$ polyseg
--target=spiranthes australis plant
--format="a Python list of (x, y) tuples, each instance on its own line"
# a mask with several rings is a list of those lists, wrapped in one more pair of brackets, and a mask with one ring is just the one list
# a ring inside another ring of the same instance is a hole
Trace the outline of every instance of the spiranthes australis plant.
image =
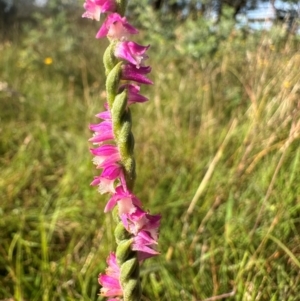
[(106, 89), (107, 101), (104, 105), (105, 110), (95, 116), (102, 120), (99, 124), (91, 124), (90, 129), (95, 133), (90, 140), (97, 146), (90, 151), (94, 156), (93, 161), (98, 169), (102, 170), (101, 174), (95, 177), (91, 184), (97, 186), (100, 194), (109, 193), (110, 198), (105, 207), (104, 212), (113, 211), (116, 222), (115, 237), (117, 245), (116, 250), (109, 255), (107, 261), (108, 267), (105, 274), (100, 274), (99, 282), (102, 286), (100, 292), (102, 296), (110, 297), (109, 301), (123, 300), (128, 301), (139, 301), (141, 297), (141, 291), (139, 269), (142, 261), (158, 254), (156, 249), (158, 238), (158, 232), (161, 216), (151, 214), (143, 210), (141, 201), (133, 193), (134, 183), (136, 178), (134, 153), (134, 138), (131, 130), (132, 122), (130, 106), (136, 103), (143, 103), (149, 99), (140, 94), (140, 84), (153, 84), (147, 75), (151, 70), (151, 66), (145, 66), (144, 62), (148, 57), (146, 53), (149, 47), (137, 44), (130, 38), (139, 31), (129, 23), (124, 15), (127, 4), (127, 0), (87, 0), (84, 4), (85, 12), (83, 17), (99, 20), (102, 13), (106, 13), (106, 18), (96, 35), (96, 38), (108, 37), (110, 43), (104, 54), (103, 60), (106, 72)]

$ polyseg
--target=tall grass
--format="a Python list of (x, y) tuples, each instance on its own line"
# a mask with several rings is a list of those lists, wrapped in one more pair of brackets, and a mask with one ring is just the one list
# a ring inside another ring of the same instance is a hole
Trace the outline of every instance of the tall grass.
[[(298, 182), (300, 175), (300, 108), (299, 43), (297, 39), (277, 32), (251, 34), (247, 37), (233, 29), (228, 38), (220, 41), (217, 51), (212, 56), (198, 57), (179, 54), (185, 46), (178, 41), (164, 40), (150, 52), (154, 86), (143, 91), (151, 100), (140, 108), (137, 104), (133, 109), (134, 133), (136, 142), (137, 178), (136, 191), (153, 213), (161, 213), (163, 217), (160, 239), (160, 257), (149, 261), (142, 270), (143, 300), (266, 300), (297, 301), (300, 295), (300, 186)], [(103, 71), (101, 60), (104, 42), (93, 41), (93, 31), (84, 23), (70, 23), (63, 31), (53, 30), (53, 26), (63, 26), (64, 18), (60, 15), (42, 22), (42, 29), (31, 28), (16, 40), (3, 42), (0, 46), (0, 167), (0, 299), (26, 300), (100, 300), (97, 276), (105, 267), (105, 256), (114, 244), (112, 232), (114, 227), (111, 217), (102, 213), (107, 199), (89, 186), (95, 172), (91, 162), (88, 125), (96, 120), (93, 116), (102, 110), (105, 99)], [(54, 59), (52, 64), (44, 64), (47, 57)], [(184, 32), (184, 27), (178, 27), (177, 34)], [(67, 36), (69, 48), (63, 43)]]

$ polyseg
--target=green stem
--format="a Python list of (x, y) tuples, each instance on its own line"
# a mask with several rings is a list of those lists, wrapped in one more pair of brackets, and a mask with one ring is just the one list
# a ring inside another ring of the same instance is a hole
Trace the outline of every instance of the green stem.
[(129, 1), (125, 0), (116, 0), (117, 7), (117, 11), (121, 16), (125, 15), (126, 8), (127, 6), (127, 2)]

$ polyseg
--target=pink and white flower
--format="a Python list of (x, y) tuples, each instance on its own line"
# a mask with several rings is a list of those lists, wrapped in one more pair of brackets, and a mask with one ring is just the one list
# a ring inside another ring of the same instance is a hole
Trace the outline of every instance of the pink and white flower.
[(99, 30), (96, 36), (96, 38), (101, 38), (106, 36), (109, 38), (119, 40), (127, 40), (128, 37), (132, 34), (137, 34), (138, 30), (134, 27), (128, 23), (126, 17), (122, 17), (117, 13), (113, 13), (109, 15), (108, 15), (106, 19)]
[(115, 192), (115, 181), (119, 179), (121, 177), (122, 169), (121, 165), (117, 164), (110, 164), (112, 165), (105, 166), (100, 176), (96, 176), (92, 182), (91, 185), (95, 186), (98, 185), (98, 191), (102, 194), (109, 192), (110, 193), (114, 194)]
[(113, 145), (109, 144), (106, 144), (99, 147), (90, 149), (90, 152), (95, 156), (93, 159), (94, 164), (97, 165), (97, 168), (102, 168), (110, 164), (118, 163), (121, 159), (119, 151), (117, 147)]
[(159, 254), (159, 252), (155, 250), (157, 244), (157, 240), (152, 239), (150, 235), (145, 231), (140, 231), (133, 239), (132, 250), (138, 252), (138, 261), (142, 261), (151, 257), (155, 256)]
[[(100, 285), (102, 285), (100, 292), (102, 296), (111, 297), (123, 296), (123, 291), (120, 282), (120, 269), (117, 263), (115, 254), (111, 253), (108, 258), (107, 261), (108, 266), (104, 275), (100, 274), (98, 280)], [(109, 299), (112, 300), (118, 300), (118, 298), (116, 299)]]
[(116, 5), (115, 0), (86, 0), (83, 6), (86, 11), (81, 17), (93, 19), (99, 21), (101, 13), (110, 12), (114, 12), (116, 8)]
[(115, 52), (115, 56), (122, 59), (126, 60), (132, 64), (136, 66), (136, 68), (140, 68), (140, 66), (143, 66), (143, 62), (149, 57), (145, 54), (148, 49), (151, 45), (145, 46), (143, 46), (131, 41), (122, 41), (124, 42), (120, 42), (116, 45)]
[(138, 251), (140, 260), (146, 260), (144, 259), (160, 254), (156, 251), (156, 247), (158, 239), (158, 228), (159, 230), (161, 215), (151, 215), (143, 210), (137, 205), (136, 208), (133, 212), (119, 214), (125, 228), (134, 236), (133, 240), (133, 250)]
[(108, 202), (105, 208), (104, 212), (107, 212), (111, 210), (118, 204), (119, 214), (121, 217), (123, 214), (127, 214), (135, 212), (137, 206), (141, 206), (141, 202), (135, 195), (124, 189), (122, 185), (118, 186), (115, 190), (116, 192), (112, 196)]

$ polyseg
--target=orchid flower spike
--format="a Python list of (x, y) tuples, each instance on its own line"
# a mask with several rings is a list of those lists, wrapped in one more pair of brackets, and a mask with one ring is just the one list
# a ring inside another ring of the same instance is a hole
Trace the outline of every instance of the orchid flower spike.
[(140, 84), (152, 85), (152, 81), (146, 76), (151, 72), (151, 67), (143, 64), (148, 57), (146, 53), (150, 45), (144, 46), (128, 39), (132, 35), (137, 34), (138, 30), (129, 23), (124, 15), (128, 0), (85, 0), (84, 6), (85, 10), (83, 17), (99, 21), (102, 13), (106, 13), (106, 18), (96, 35), (96, 38), (108, 37), (110, 44), (104, 54), (104, 62), (106, 77), (106, 93), (107, 101), (104, 106), (106, 111), (97, 114), (96, 117), (103, 120), (98, 123), (91, 124), (89, 129), (94, 132), (93, 136), (89, 141), (96, 145), (89, 151), (94, 155), (93, 162), (97, 168), (101, 170), (101, 174), (94, 177), (91, 185), (96, 186), (101, 194), (108, 193), (110, 196), (103, 212), (113, 211), (114, 219), (117, 223), (114, 234), (117, 245), (116, 252), (110, 254), (107, 260), (108, 267), (105, 274), (100, 274), (98, 279), (101, 286), (100, 294), (104, 297), (108, 297), (108, 301), (141, 301), (142, 293), (139, 269), (141, 262), (148, 258), (158, 255), (157, 245), (161, 216), (151, 214), (143, 209), (141, 201), (133, 192), (136, 175), (134, 152), (134, 139), (132, 128), (131, 104), (144, 102), (149, 99), (140, 94)]

